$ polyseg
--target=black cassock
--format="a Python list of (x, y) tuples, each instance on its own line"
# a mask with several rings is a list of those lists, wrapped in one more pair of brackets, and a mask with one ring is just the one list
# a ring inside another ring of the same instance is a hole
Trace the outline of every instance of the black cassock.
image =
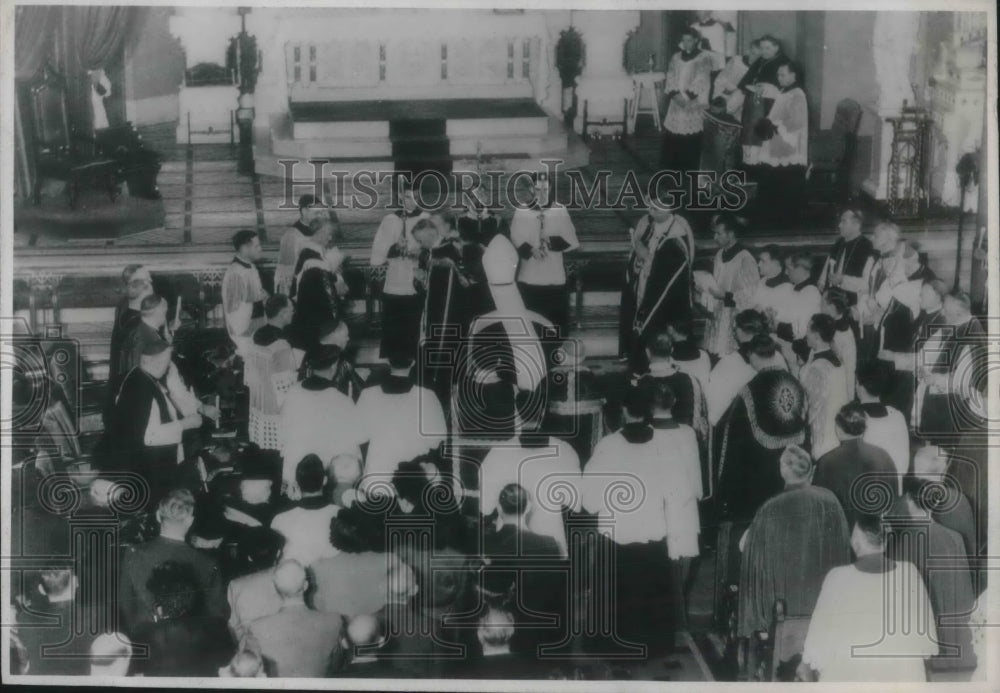
[[(644, 355), (643, 349), (647, 341), (664, 329), (667, 322), (673, 320), (688, 321), (692, 314), (692, 269), (690, 251), (684, 237), (668, 237), (676, 223), (684, 223), (683, 219), (675, 216), (654, 246), (646, 262), (651, 264), (645, 286), (640, 285), (641, 265), (634, 253), (630, 260), (626, 276), (627, 287), (622, 293), (620, 325), (620, 355), (630, 357), (634, 370), (643, 370)], [(636, 228), (636, 235), (640, 242), (648, 246), (654, 232), (652, 217), (646, 215)]]
[(161, 424), (177, 420), (178, 414), (172, 412), (165, 388), (138, 366), (124, 376), (106, 431), (108, 455), (100, 465), (102, 471), (133, 472), (142, 477), (149, 486), (150, 492), (146, 508), (155, 507), (164, 493), (168, 491), (176, 475), (178, 465), (176, 444), (151, 446), (145, 444), (145, 436), (150, 414), (159, 417)]
[(324, 326), (336, 320), (342, 315), (341, 300), (336, 288), (337, 277), (323, 265), (319, 253), (311, 249), (305, 249), (300, 255), (293, 284), (293, 291), (295, 303), (292, 321), (287, 329), (290, 345), (308, 353), (319, 345), (320, 331)]
[(455, 364), (458, 360), (460, 351), (474, 315), (473, 311), (482, 309), (482, 299), (476, 295), (484, 279), (467, 272), (467, 268), (475, 271), (477, 260), (480, 275), (482, 248), (477, 244), (461, 244), (455, 238), (446, 240), (421, 254), (420, 267), (427, 272), (424, 288), (421, 358), (418, 370), (421, 384), (434, 390), (445, 406), (449, 402)]

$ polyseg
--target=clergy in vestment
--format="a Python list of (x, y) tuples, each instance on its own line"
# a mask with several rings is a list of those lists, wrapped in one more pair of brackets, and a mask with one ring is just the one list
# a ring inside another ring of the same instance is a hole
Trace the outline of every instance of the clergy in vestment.
[(127, 265), (122, 274), (122, 280), (124, 295), (116, 309), (110, 340), (108, 388), (109, 393), (108, 404), (105, 414), (105, 424), (118, 389), (118, 384), (131, 367), (122, 367), (122, 354), (123, 346), (129, 336), (139, 325), (141, 321), (140, 305), (143, 299), (153, 292), (152, 279), (148, 269), (140, 265)]
[[(483, 258), (486, 250), (499, 235), (504, 240), (497, 243), (510, 243), (510, 228), (506, 220), (493, 210), (473, 205), (457, 221), (457, 226), (462, 242), (463, 270), (471, 282), (469, 289), (469, 321), (493, 309), (493, 303), (483, 266)], [(468, 331), (468, 323), (464, 326)]]
[(345, 454), (361, 457), (360, 446), (364, 441), (363, 428), (353, 400), (338, 390), (334, 381), (342, 353), (339, 347), (332, 345), (322, 345), (307, 357), (311, 374), (288, 391), (281, 411), (280, 439), (283, 468), (282, 477), (291, 498), (296, 495), (295, 470), (299, 462), (308, 454), (317, 454), (327, 468), (335, 456)]
[[(723, 415), (727, 411), (739, 392), (754, 376), (756, 372), (750, 364), (748, 356), (748, 348), (753, 339), (758, 336), (767, 337), (767, 325), (765, 317), (759, 311), (748, 309), (736, 314), (733, 324), (733, 332), (739, 348), (721, 357), (710, 372), (705, 389), (708, 419), (711, 426), (716, 426)], [(775, 358), (781, 358), (779, 353)]]
[(759, 122), (755, 127), (764, 139), (760, 148), (757, 173), (759, 183), (755, 203), (763, 218), (778, 226), (794, 225), (801, 213), (806, 171), (808, 164), (808, 102), (800, 85), (802, 69), (787, 61), (777, 71), (778, 89), (770, 88), (765, 90), (775, 99), (764, 120)]
[(846, 292), (852, 312), (851, 319), (860, 325), (863, 321), (860, 311), (864, 308), (870, 284), (871, 274), (875, 264), (876, 254), (871, 241), (862, 232), (864, 221), (863, 211), (853, 207), (842, 210), (838, 225), (839, 237), (834, 243), (821, 271), (818, 286), (824, 292), (831, 288), (839, 288)]
[(753, 299), (753, 308), (764, 314), (772, 327), (787, 321), (792, 310), (793, 286), (785, 273), (784, 254), (780, 247), (774, 244), (769, 244), (761, 249), (758, 254), (758, 265), (761, 281), (757, 286)]
[(913, 426), (917, 434), (941, 445), (955, 445), (963, 433), (985, 431), (987, 413), (985, 387), (989, 365), (986, 334), (978, 319), (971, 314), (969, 295), (963, 292), (953, 291), (945, 298), (942, 311), (944, 324), (936, 329), (921, 345), (917, 360), (919, 365), (913, 411)]
[(730, 215), (719, 215), (713, 219), (714, 238), (720, 249), (715, 256), (713, 266), (714, 285), (704, 289), (710, 296), (702, 300), (712, 313), (708, 323), (705, 343), (708, 351), (720, 358), (734, 351), (737, 347), (733, 330), (733, 319), (738, 312), (752, 307), (752, 302), (760, 277), (756, 261), (751, 253), (737, 239), (745, 231), (746, 221)]
[(513, 436), (523, 416), (535, 414), (529, 409), (545, 407), (544, 389), (546, 385), (550, 354), (560, 342), (552, 323), (526, 306), (514, 281), (518, 264), (518, 255), (511, 241), (501, 234), (496, 234), (485, 251), (483, 261), (494, 310), (476, 318), (470, 326), (470, 336), (458, 365), (458, 384), (452, 409), (458, 430), (462, 435), (502, 440)]
[(926, 681), (924, 659), (938, 653), (937, 634), (930, 599), (919, 571), (911, 562), (895, 560), (885, 555), (887, 539), (879, 517), (865, 515), (855, 524), (851, 536), (851, 545), (857, 558), (853, 564), (831, 569), (824, 580), (810, 621), (798, 674), (804, 681), (839, 682), (852, 681), (897, 683)]
[(836, 433), (839, 445), (819, 458), (812, 481), (814, 486), (829, 489), (835, 496), (843, 509), (849, 526), (853, 526), (859, 515), (864, 513), (869, 499), (885, 496), (887, 505), (894, 502), (900, 491), (899, 477), (893, 461), (883, 449), (870, 444), (863, 440), (867, 425), (864, 410), (856, 403), (852, 402), (842, 407), (836, 416)]
[(157, 294), (153, 293), (144, 297), (140, 303), (140, 320), (128, 333), (122, 341), (118, 362), (119, 367), (123, 369), (123, 375), (139, 365), (142, 354), (148, 344), (163, 341), (170, 343), (172, 339), (167, 326), (168, 314), (168, 306), (166, 300)]
[(568, 209), (554, 199), (546, 173), (536, 173), (534, 181), (534, 199), (529, 205), (516, 209), (510, 225), (511, 239), (521, 259), (517, 280), (525, 306), (530, 310), (543, 316), (558, 328), (560, 338), (568, 337), (569, 321), (569, 296), (563, 254), (572, 251), (580, 246)]
[(713, 11), (699, 10), (697, 14), (698, 20), (689, 27), (699, 35), (700, 48), (711, 56), (712, 61), (711, 68), (712, 74), (722, 70), (726, 63), (726, 58), (732, 54), (735, 43), (736, 33), (734, 27), (728, 22), (716, 19)]
[(295, 269), (302, 243), (313, 236), (314, 231), (309, 224), (313, 219), (326, 214), (326, 205), (312, 194), (305, 194), (300, 197), (298, 203), (299, 218), (281, 237), (278, 256), (275, 268), (274, 281), (275, 292), (290, 296), (292, 283), (295, 273)]
[(664, 460), (672, 481), (670, 498), (667, 502), (667, 548), (671, 559), (673, 598), (680, 628), (687, 629), (687, 590), (692, 562), (700, 555), (699, 537), (701, 526), (699, 503), (711, 490), (704, 481), (706, 471), (703, 466), (703, 447), (690, 426), (675, 419), (673, 412), (676, 399), (671, 386), (662, 380), (651, 384), (652, 426), (672, 453)]
[(265, 301), (265, 315), (267, 322), (254, 333), (244, 357), (244, 380), (249, 392), (249, 417), (248, 432), (250, 441), (265, 450), (280, 450), (279, 436), (281, 416), (281, 406), (288, 391), (297, 380), (294, 353), (285, 330), (292, 319), (292, 304), (286, 295), (275, 294)]
[(844, 290), (832, 286), (823, 295), (821, 306), (822, 312), (834, 319), (835, 333), (833, 343), (833, 349), (843, 366), (848, 399), (853, 400), (855, 396), (855, 387), (858, 349), (856, 325), (850, 318), (850, 310), (849, 299)]
[(928, 445), (915, 450), (913, 464), (913, 479), (905, 478), (903, 484), (912, 484), (915, 497), (920, 498), (936, 522), (956, 532), (962, 537), (966, 552), (971, 560), (980, 554), (977, 544), (977, 523), (970, 501), (957, 486), (955, 477), (947, 473), (950, 460), (949, 454), (942, 448), (932, 445)]
[(228, 334), (241, 354), (250, 341), (251, 336), (264, 322), (263, 302), (267, 296), (262, 284), (259, 271), (255, 264), (262, 256), (260, 240), (256, 232), (249, 230), (241, 230), (234, 235), (232, 240), (236, 253), (223, 278), (221, 288), (223, 309)]
[(869, 286), (865, 296), (863, 305), (859, 305), (862, 330), (862, 359), (875, 358), (880, 348), (876, 330), (891, 300), (893, 288), (907, 280), (902, 255), (906, 245), (901, 240), (899, 227), (891, 222), (881, 222), (874, 228), (872, 242), (876, 257), (869, 279)]
[(381, 295), (381, 328), (380, 358), (386, 358), (395, 351), (411, 358), (416, 357), (419, 342), (422, 302), (414, 282), (419, 245), (412, 233), (414, 226), (428, 215), (419, 208), (413, 188), (404, 182), (403, 189), (403, 209), (385, 216), (377, 229), (373, 243), (370, 262), (372, 268), (384, 269), (385, 277)]
[(830, 569), (850, 563), (849, 528), (843, 511), (833, 492), (809, 482), (813, 467), (810, 455), (795, 445), (783, 451), (780, 462), (780, 472), (784, 482), (784, 490), (766, 502), (757, 512), (743, 540), (743, 559), (741, 564), (739, 609), (737, 634), (746, 638), (759, 631), (769, 631), (776, 599), (784, 600), (788, 617), (810, 616), (816, 603), (823, 580)]
[[(528, 496), (532, 509), (527, 518), (526, 529), (536, 534), (551, 538), (559, 548), (560, 555), (564, 558), (569, 556), (564, 520), (564, 510), (579, 511), (581, 494), (581, 467), (580, 458), (572, 446), (565, 441), (545, 434), (541, 429), (543, 418), (537, 414), (526, 419), (521, 433), (490, 449), (480, 466), (480, 512), (485, 519), (497, 510), (501, 491), (509, 484), (517, 484), (523, 487)], [(568, 499), (570, 507), (563, 509), (560, 499)], [(573, 489), (573, 493), (560, 495), (560, 489)]]
[(641, 219), (631, 233), (632, 251), (626, 273), (626, 286), (622, 292), (619, 345), (619, 355), (629, 359), (633, 370), (642, 370), (643, 350), (650, 340), (663, 330), (668, 320), (689, 320), (692, 314), (692, 265), (694, 257), (694, 240), (689, 224), (666, 200), (649, 199), (648, 214)]
[(908, 472), (910, 464), (910, 433), (905, 419), (901, 412), (890, 406), (883, 403), (883, 398), (891, 384), (892, 372), (887, 362), (871, 360), (860, 364), (857, 371), (856, 386), (857, 398), (866, 418), (865, 442), (885, 450), (893, 462), (901, 479)]
[(126, 375), (121, 385), (106, 434), (109, 438), (111, 454), (105, 465), (108, 471), (125, 471), (137, 473), (148, 486), (148, 507), (153, 507), (170, 488), (179, 463), (184, 459), (182, 440), (184, 431), (201, 427), (202, 415), (198, 410), (185, 412), (180, 404), (175, 402), (166, 383), (166, 378), (171, 366), (172, 348), (164, 341), (146, 343), (139, 365)]
[(893, 380), (887, 399), (908, 418), (912, 418), (912, 409), (914, 392), (916, 388), (916, 374), (920, 365), (917, 360), (926, 340), (946, 321), (943, 315), (943, 301), (948, 292), (948, 286), (940, 279), (923, 279), (919, 299), (920, 312), (912, 323), (912, 342), (907, 350), (894, 350), (884, 349), (878, 353), (879, 360), (891, 363), (894, 370)]
[[(786, 347), (797, 342), (804, 342), (810, 320), (816, 314), (821, 312), (822, 297), (812, 278), (812, 258), (805, 253), (797, 252), (788, 256), (785, 261), (786, 273), (792, 283), (792, 288), (785, 313), (784, 320), (777, 325), (776, 334)], [(785, 354), (787, 359), (788, 355), (787, 348)]]
[[(601, 526), (612, 542), (614, 574), (612, 600), (617, 617), (616, 635), (623, 640), (646, 645), (649, 656), (673, 648), (675, 623), (669, 547), (666, 543), (672, 532), (670, 508), (682, 492), (677, 481), (677, 473), (688, 466), (672, 468), (663, 462), (672, 458), (671, 438), (666, 432), (656, 430), (648, 423), (650, 408), (648, 393), (639, 388), (631, 388), (624, 394), (623, 428), (601, 439), (583, 472), (582, 508), (608, 521)], [(620, 499), (627, 495), (637, 500), (624, 507)], [(682, 486), (688, 494), (694, 487), (693, 483)], [(615, 493), (616, 489), (631, 489), (630, 493)]]
[(700, 160), (704, 113), (708, 106), (713, 68), (713, 55), (699, 47), (701, 37), (695, 29), (687, 28), (682, 32), (679, 45), (681, 50), (673, 55), (668, 65), (664, 87), (664, 93), (669, 102), (663, 124), (665, 132), (661, 157), (661, 169), (675, 171), (686, 174), (697, 169)]
[[(974, 607), (975, 594), (973, 590), (972, 577), (962, 536), (934, 519), (928, 497), (935, 495), (926, 492), (924, 483), (914, 477), (906, 477), (902, 496), (885, 518), (891, 528), (891, 540), (887, 549), (887, 555), (900, 561), (907, 561), (916, 566), (922, 577), (930, 599), (936, 626), (938, 648), (935, 665), (945, 668), (975, 667), (975, 656), (972, 646), (968, 617)], [(933, 566), (932, 561), (949, 566), (945, 570)]]
[(783, 488), (779, 462), (781, 451), (790, 444), (802, 445), (806, 437), (807, 415), (806, 394), (801, 384), (787, 371), (773, 364), (775, 349), (773, 341), (769, 350), (764, 343), (750, 350), (748, 358), (757, 373), (740, 392), (719, 423), (716, 443), (718, 484), (715, 498), (722, 520), (748, 523), (760, 505)]
[(820, 457), (837, 446), (835, 418), (841, 407), (848, 403), (848, 399), (842, 363), (834, 352), (832, 343), (835, 332), (834, 320), (826, 314), (816, 314), (810, 322), (806, 338), (810, 351), (809, 359), (799, 372), (799, 378), (806, 391), (810, 432), (810, 444), (813, 456)]
[(399, 354), (390, 358), (390, 372), (380, 383), (364, 388), (357, 403), (361, 441), (369, 443), (364, 469), (365, 478), (387, 483), (399, 464), (434, 450), (446, 439), (448, 431), (441, 404), (433, 391), (416, 383), (412, 374), (413, 362)]
[(323, 326), (342, 319), (347, 288), (340, 271), (345, 256), (335, 247), (328, 247), (334, 231), (333, 225), (325, 216), (312, 219), (310, 223), (313, 235), (299, 244), (300, 251), (290, 289), (294, 304), (292, 320), (288, 327), (289, 340), (293, 347), (305, 353), (310, 352), (320, 344), (319, 333)]
[(713, 98), (720, 97), (725, 99), (727, 113), (739, 123), (742, 116), (743, 105), (746, 95), (743, 90), (739, 88), (740, 83), (751, 67), (760, 57), (760, 39), (755, 39), (749, 44), (747, 54), (734, 56), (728, 59), (725, 66), (716, 77), (713, 86)]
[(675, 320), (671, 319), (666, 325), (667, 333), (672, 341), (671, 355), (674, 362), (680, 370), (692, 376), (700, 384), (702, 391), (706, 393), (710, 373), (712, 369), (711, 359), (707, 351), (699, 347), (697, 343), (691, 338), (691, 320)]
[(776, 88), (778, 84), (777, 71), (787, 60), (781, 49), (780, 42), (770, 34), (759, 38), (760, 58), (754, 61), (740, 80), (738, 87), (745, 95), (741, 117), (743, 128), (743, 167), (752, 173), (758, 164), (763, 141), (759, 135), (756, 126), (758, 122), (766, 117), (774, 101), (773, 90), (767, 90), (768, 86)]

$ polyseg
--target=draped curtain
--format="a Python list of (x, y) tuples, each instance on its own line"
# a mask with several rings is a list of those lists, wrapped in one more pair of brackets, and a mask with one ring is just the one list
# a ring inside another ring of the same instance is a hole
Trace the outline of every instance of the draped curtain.
[(24, 191), (29, 190), (32, 177), (30, 158), (24, 149), (30, 145), (33, 129), (31, 106), (24, 98), (29, 93), (26, 86), (40, 78), (46, 65), (50, 65), (65, 79), (67, 111), (72, 129), (82, 133), (91, 133), (93, 128), (90, 70), (103, 69), (122, 59), (139, 35), (148, 15), (149, 8), (120, 6), (36, 6), (16, 7), (15, 24), (15, 77), (24, 89), (18, 89), (17, 108), (19, 131), (14, 138), (21, 150), (16, 158), (18, 171), (17, 179), (19, 188)]

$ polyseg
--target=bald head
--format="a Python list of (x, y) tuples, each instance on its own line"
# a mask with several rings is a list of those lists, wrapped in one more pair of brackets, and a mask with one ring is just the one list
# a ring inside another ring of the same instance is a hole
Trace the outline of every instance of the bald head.
[(362, 614), (356, 616), (350, 620), (347, 626), (347, 635), (350, 643), (356, 646), (363, 646), (375, 644), (381, 640), (383, 635), (381, 622), (374, 614)]
[(306, 590), (306, 573), (304, 567), (296, 560), (286, 560), (278, 565), (274, 573), (274, 585), (276, 590), (283, 599), (292, 599), (301, 597)]
[(939, 446), (929, 445), (917, 449), (914, 456), (913, 467), (914, 476), (921, 479), (930, 480), (937, 480), (946, 472), (948, 463), (948, 456)]

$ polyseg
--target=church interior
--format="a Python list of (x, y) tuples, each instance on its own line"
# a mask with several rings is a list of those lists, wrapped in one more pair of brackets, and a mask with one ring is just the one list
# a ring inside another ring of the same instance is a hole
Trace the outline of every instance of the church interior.
[[(216, 426), (204, 450), (236, 451), (247, 440), (246, 387), (227, 327), (227, 278), (238, 232), (249, 229), (260, 241), (259, 276), (265, 294), (275, 293), (282, 240), (301, 218), (300, 197), (310, 193), (334, 209), (343, 321), (349, 328), (353, 371), (371, 384), (391, 371), (380, 344), (393, 323), (371, 255), (397, 173), (422, 174), (417, 199), (444, 199), (463, 215), (461, 191), (437, 184), (466, 171), (482, 175), (489, 189), (530, 201), (534, 174), (558, 160), (547, 188), (568, 211), (579, 247), (565, 251), (566, 334), (586, 361), (594, 410), (585, 449), (628, 423), (630, 367), (621, 347), (622, 298), (637, 225), (651, 199), (643, 194), (669, 162), (674, 55), (709, 54), (714, 62), (698, 125), (694, 170), (739, 171), (740, 104), (727, 103), (763, 42), (775, 44), (794, 69), (806, 105), (800, 179), (795, 189), (739, 177), (741, 210), (697, 205), (692, 193), (673, 211), (690, 225), (694, 284), (718, 263), (717, 211), (743, 215), (738, 244), (749, 251), (812, 258), (812, 282), (819, 280), (845, 210), (857, 210), (867, 234), (888, 223), (947, 291), (960, 292), (984, 326), (988, 317), (987, 236), (987, 129), (988, 12), (386, 9), (158, 6), (18, 5), (15, 26), (13, 305), (21, 342), (34, 348), (29, 383), (56, 380), (69, 398), (71, 443), (57, 444), (64, 468), (91, 484), (113, 392), (117, 307), (128, 299), (123, 269), (141, 265), (170, 307), (174, 359), (203, 403), (214, 394)], [(739, 623), (740, 574), (718, 557), (737, 541), (705, 530), (689, 576), (686, 613), (671, 655), (657, 658), (602, 658), (575, 641), (538, 678), (687, 681), (779, 681), (797, 631), (777, 611), (763, 631), (746, 638)], [(331, 677), (449, 677), (451, 669), (412, 669), (374, 654), (361, 656)], [(15, 471), (28, 475), (48, 419), (39, 413), (40, 428), (25, 427)], [(689, 338), (707, 351), (714, 309), (694, 305)], [(970, 680), (974, 668), (927, 665), (927, 680)], [(610, 204), (576, 204), (581, 182), (587, 189), (605, 184)], [(515, 674), (487, 665), (471, 678), (507, 678)], [(506, 198), (492, 213), (510, 223), (516, 207)], [(694, 51), (678, 49), (701, 26)], [(475, 467), (487, 449), (469, 445)], [(737, 74), (729, 91), (720, 84), (731, 68)], [(358, 173), (383, 174), (362, 188)]]

